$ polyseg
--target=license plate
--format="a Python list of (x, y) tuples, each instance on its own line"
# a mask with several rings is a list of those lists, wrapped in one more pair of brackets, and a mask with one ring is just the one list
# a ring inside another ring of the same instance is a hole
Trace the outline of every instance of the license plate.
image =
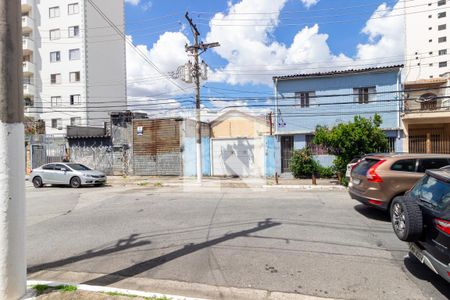
[(424, 255), (422, 254), (422, 250), (416, 245), (414, 243), (410, 243), (409, 246), (410, 251), (419, 261), (423, 263), (424, 259)]
[(362, 180), (356, 178), (352, 179), (352, 182), (357, 185), (358, 185), (362, 182), (360, 181)]

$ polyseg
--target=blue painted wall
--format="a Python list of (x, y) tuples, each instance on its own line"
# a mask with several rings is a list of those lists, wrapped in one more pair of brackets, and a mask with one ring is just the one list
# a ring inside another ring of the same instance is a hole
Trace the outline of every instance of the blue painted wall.
[(275, 149), (276, 141), (276, 137), (274, 136), (265, 136), (264, 138), (265, 150), (265, 176), (267, 176), (271, 177), (275, 175), (276, 169), (276, 147)]
[[(280, 115), (278, 124), (281, 120), (287, 125), (283, 126), (278, 125), (277, 133), (310, 133), (314, 131), (317, 125), (333, 126), (339, 123), (352, 121), (355, 115), (360, 115), (366, 117), (373, 117), (374, 113), (379, 113), (383, 120), (382, 128), (387, 129), (399, 128), (399, 113), (397, 112), (399, 104), (397, 90), (398, 71), (394, 69), (378, 73), (361, 73), (320, 77), (278, 81), (277, 89), (279, 100), (278, 99)], [(377, 93), (382, 92), (392, 92), (390, 93), (373, 95), (373, 103), (361, 104), (355, 102), (352, 89), (360, 87), (375, 87)], [(295, 101), (294, 97), (296, 92), (315, 92), (316, 96), (327, 96), (338, 94), (345, 94), (345, 96), (316, 98), (310, 98), (310, 107), (303, 108), (294, 105)], [(337, 105), (333, 103), (342, 103)]]
[[(183, 176), (197, 176), (196, 167), (196, 147), (195, 138), (190, 137), (186, 138), (186, 136), (183, 140)], [(211, 176), (211, 171), (210, 148), (210, 137), (202, 137), (202, 155), (203, 159), (202, 162), (203, 176)]]

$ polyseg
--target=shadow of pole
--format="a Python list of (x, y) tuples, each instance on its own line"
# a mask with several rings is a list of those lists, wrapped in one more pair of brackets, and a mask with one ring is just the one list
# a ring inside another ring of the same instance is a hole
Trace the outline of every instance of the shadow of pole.
[(122, 239), (117, 241), (116, 245), (112, 247), (96, 251), (89, 250), (85, 253), (80, 255), (70, 257), (60, 260), (56, 261), (33, 266), (27, 269), (28, 274), (36, 273), (40, 271), (63, 266), (69, 264), (84, 260), (117, 252), (150, 244), (152, 242), (146, 240), (138, 241), (138, 234), (132, 234), (126, 239)]
[(145, 272), (161, 265), (165, 263), (201, 250), (235, 238), (247, 236), (252, 233), (267, 229), (272, 227), (281, 225), (281, 223), (271, 221), (271, 219), (267, 219), (264, 221), (258, 223), (256, 227), (249, 229), (229, 234), (225, 234), (224, 236), (211, 240), (196, 244), (189, 244), (180, 249), (174, 251), (166, 254), (137, 264), (97, 278), (87, 281), (82, 284), (95, 285), (106, 286), (120, 281), (126, 277), (131, 277)]

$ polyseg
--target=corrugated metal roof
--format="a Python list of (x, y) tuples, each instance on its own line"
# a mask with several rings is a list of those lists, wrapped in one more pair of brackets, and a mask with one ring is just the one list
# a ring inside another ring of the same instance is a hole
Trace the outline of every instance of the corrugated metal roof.
[(373, 72), (375, 72), (387, 70), (398, 69), (403, 67), (403, 65), (391, 65), (393, 66), (372, 67), (370, 68), (358, 69), (338, 70), (326, 72), (309, 73), (289, 75), (279, 76), (274, 76), (273, 79), (283, 80), (298, 79), (312, 77), (318, 77), (327, 76), (340, 75), (360, 73)]

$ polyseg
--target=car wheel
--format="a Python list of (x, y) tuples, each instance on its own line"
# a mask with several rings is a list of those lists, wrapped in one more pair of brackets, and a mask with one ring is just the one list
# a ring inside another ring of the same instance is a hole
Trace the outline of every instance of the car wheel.
[(420, 237), (422, 233), (423, 229), (423, 218), (422, 213), (419, 206), (413, 199), (409, 200), (402, 196), (394, 198), (391, 207), (391, 220), (394, 231), (397, 236), (400, 240), (408, 242), (412, 242), (417, 241)]
[(73, 177), (70, 181), (70, 186), (73, 188), (77, 188), (81, 187), (81, 181), (79, 177)]
[(32, 182), (35, 188), (41, 188), (43, 185), (42, 178), (38, 176), (37, 176), (33, 178)]

